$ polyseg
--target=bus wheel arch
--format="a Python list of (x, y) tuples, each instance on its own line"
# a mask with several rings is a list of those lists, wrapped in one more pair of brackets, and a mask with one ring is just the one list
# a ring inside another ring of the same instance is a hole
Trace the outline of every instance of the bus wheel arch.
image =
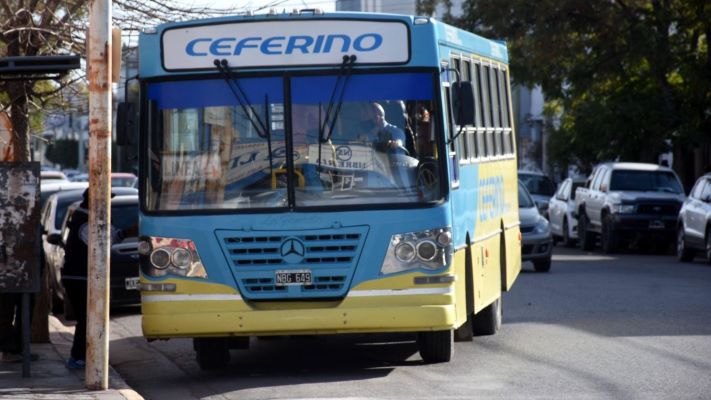
[(500, 252), (499, 256), (500, 266), (501, 290), (502, 292), (508, 290), (507, 285), (507, 256), (506, 237), (506, 233), (504, 224), (502, 219), (500, 226), (501, 231), (500, 236)]
[(454, 340), (458, 342), (464, 342), (473, 341), (472, 321), (474, 314), (474, 296), (473, 273), (473, 268), (471, 243), (469, 234), (467, 232), (465, 254), (465, 287), (466, 313), (467, 317), (465, 323), (463, 324), (454, 331)]

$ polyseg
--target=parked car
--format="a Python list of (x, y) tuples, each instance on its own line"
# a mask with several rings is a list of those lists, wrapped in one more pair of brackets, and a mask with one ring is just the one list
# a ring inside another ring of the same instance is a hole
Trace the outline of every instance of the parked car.
[(70, 180), (73, 182), (87, 182), (89, 181), (89, 177), (87, 173), (80, 173), (71, 177)]
[(584, 179), (580, 179), (566, 178), (559, 186), (556, 192), (549, 202), (548, 211), (548, 218), (554, 242), (560, 238), (565, 246), (573, 246), (578, 237), (577, 228), (577, 220), (573, 216), (575, 208), (575, 190), (586, 183)]
[[(43, 223), (47, 222), (46, 232), (43, 236), (43, 247), (47, 269), (50, 279), (50, 288), (52, 292), (52, 299), (58, 303), (53, 303), (53, 311), (69, 310), (61, 305), (66, 302), (65, 292), (61, 282), (61, 272), (64, 265), (65, 252), (63, 239), (66, 233), (68, 220), (78, 207), (81, 201), (84, 190), (57, 193), (49, 198), (43, 214), (48, 216), (42, 219)], [(125, 277), (138, 277), (138, 266), (137, 237), (126, 238), (119, 243), (113, 243), (111, 253), (111, 305), (117, 305), (137, 303), (140, 299), (137, 292), (129, 292), (125, 290)], [(138, 223), (138, 199), (137, 190), (132, 188), (112, 188), (112, 194), (116, 196), (111, 199), (111, 215), (112, 225), (118, 229), (124, 229)], [(61, 224), (57, 224), (59, 213), (64, 213)]]
[(555, 186), (550, 178), (541, 172), (519, 170), (518, 175), (519, 181), (523, 183), (533, 199), (540, 213), (545, 216), (547, 213), (550, 198), (555, 194)]
[(521, 181), (518, 185), (519, 209), (520, 229), (522, 236), (522, 261), (532, 261), (535, 271), (540, 272), (547, 272), (551, 269), (552, 247), (552, 239), (549, 222), (541, 215), (532, 197)]
[(579, 244), (583, 250), (592, 250), (595, 244), (596, 235), (601, 235), (602, 250), (606, 253), (615, 252), (619, 247), (632, 242), (643, 243), (653, 241), (657, 244), (661, 245), (674, 243), (676, 233), (678, 214), (685, 197), (679, 178), (672, 169), (654, 164), (617, 162), (601, 164), (595, 167), (593, 174), (588, 178), (586, 186), (579, 187), (576, 191), (576, 215), (578, 219)]
[(697, 253), (702, 253), (708, 263), (711, 263), (711, 172), (699, 178), (681, 208), (678, 219), (677, 230), (677, 258), (681, 261), (688, 262), (693, 260)]
[(61, 191), (85, 189), (88, 188), (88, 182), (79, 182), (57, 181), (49, 181), (41, 183), (40, 188), (40, 201), (41, 207), (44, 207), (48, 198), (53, 194)]
[(53, 171), (44, 170), (40, 171), (40, 182), (59, 181), (68, 181), (67, 177), (66, 176), (63, 172), (59, 171)]
[(124, 173), (119, 172), (115, 173), (111, 173), (111, 183), (112, 187), (134, 187), (134, 183), (138, 180), (135, 174), (129, 173)]

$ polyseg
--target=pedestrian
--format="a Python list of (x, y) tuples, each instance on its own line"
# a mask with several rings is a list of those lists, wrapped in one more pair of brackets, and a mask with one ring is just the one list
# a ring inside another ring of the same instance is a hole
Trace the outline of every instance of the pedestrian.
[(14, 293), (4, 293), (0, 295), (0, 351), (2, 351), (2, 362), (18, 362), (22, 360), (21, 349), (21, 300), (22, 294)]
[[(87, 188), (83, 195), (83, 199), (76, 210), (71, 215), (67, 223), (67, 233), (65, 245), (65, 258), (62, 270), (62, 282), (75, 315), (76, 321), (75, 331), (70, 356), (66, 363), (67, 367), (71, 369), (85, 369), (86, 349), (87, 294), (89, 225), (89, 189)], [(111, 226), (111, 242), (119, 242), (123, 239), (125, 233)], [(131, 227), (130, 230), (135, 230), (137, 235), (137, 227)]]

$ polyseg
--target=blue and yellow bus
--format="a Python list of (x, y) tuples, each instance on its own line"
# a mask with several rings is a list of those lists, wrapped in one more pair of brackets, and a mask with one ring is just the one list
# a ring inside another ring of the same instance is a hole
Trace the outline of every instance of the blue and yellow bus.
[(251, 336), (394, 332), (414, 332), (424, 362), (450, 361), (454, 340), (470, 340), (474, 335), (495, 333), (501, 325), (501, 293), (510, 289), (519, 272), (521, 238), (518, 223), (516, 159), (506, 47), (503, 43), (486, 39), (426, 17), (357, 13), (324, 13), (308, 10), (286, 14), (250, 15), (165, 24), (142, 32), (139, 42), (140, 103), (138, 107), (140, 139), (140, 279), (128, 282), (142, 292), (142, 330), (148, 339), (192, 338), (201, 368), (216, 368), (229, 362), (229, 349), (247, 347)]

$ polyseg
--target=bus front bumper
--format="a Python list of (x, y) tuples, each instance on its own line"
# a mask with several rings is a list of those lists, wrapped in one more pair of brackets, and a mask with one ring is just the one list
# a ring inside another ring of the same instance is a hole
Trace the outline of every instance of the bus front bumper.
[(291, 302), (248, 304), (244, 301), (214, 300), (166, 301), (151, 301), (149, 296), (144, 296), (142, 308), (143, 315), (142, 322), (144, 336), (150, 339), (160, 339), (180, 337), (204, 337), (227, 336), (319, 334), (385, 332), (408, 332), (453, 329), (456, 321), (456, 311), (453, 292), (449, 294), (406, 296), (380, 296), (365, 298), (345, 299), (338, 302)]

